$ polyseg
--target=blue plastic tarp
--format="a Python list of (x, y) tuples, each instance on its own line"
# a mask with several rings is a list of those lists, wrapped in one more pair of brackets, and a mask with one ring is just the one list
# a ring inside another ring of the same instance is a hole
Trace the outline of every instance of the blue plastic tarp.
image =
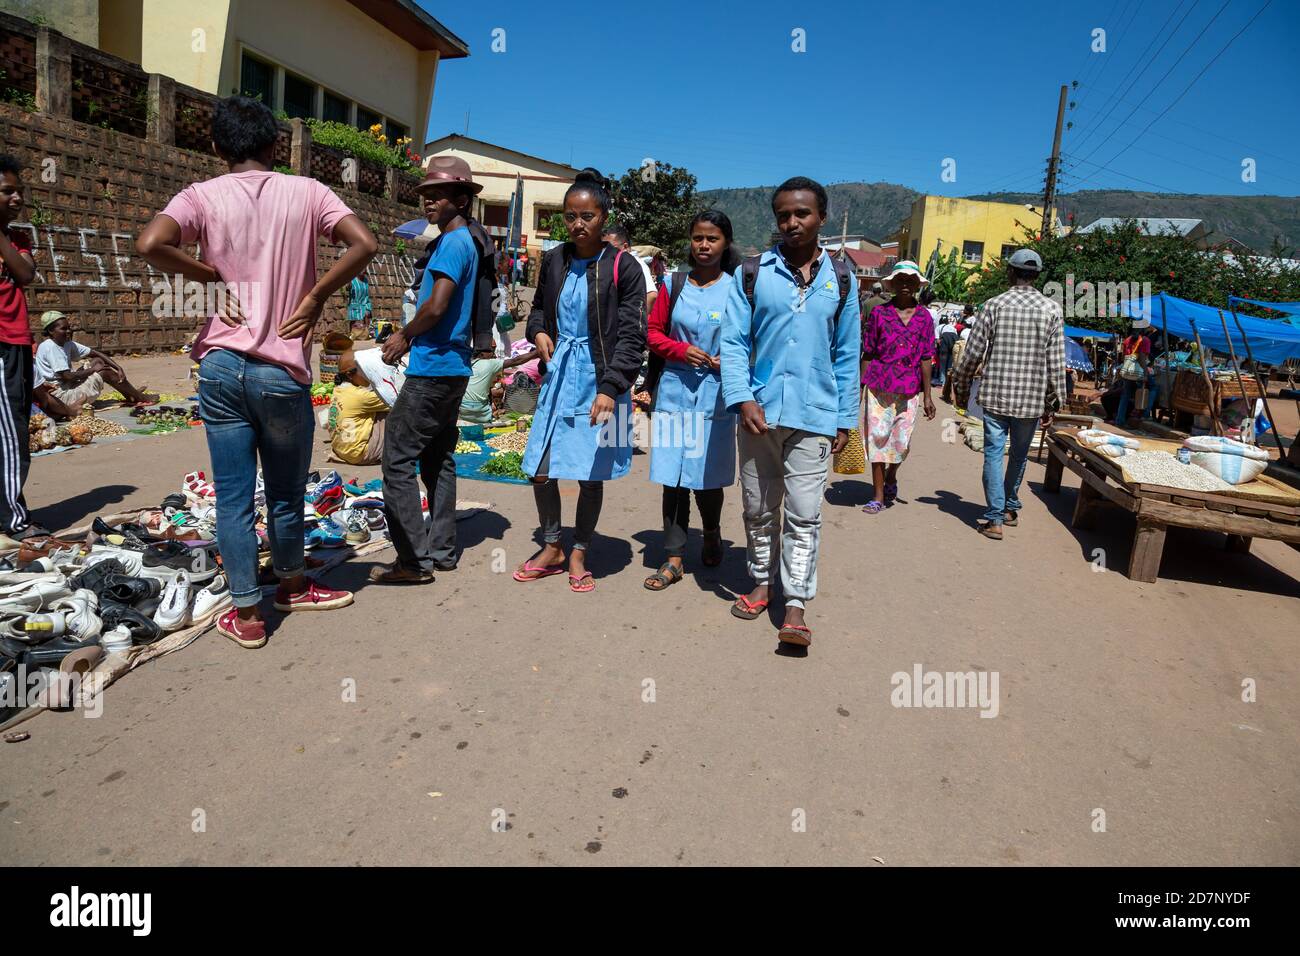
[(1258, 300), (1251, 300), (1236, 296), (1229, 296), (1230, 303), (1234, 304), (1243, 303), (1282, 312), (1288, 314), (1282, 320), (1300, 328), (1300, 302), (1269, 302)]
[(1067, 337), (1079, 339), (1085, 339), (1090, 338), (1095, 339), (1108, 340), (1112, 338), (1112, 333), (1066, 325), (1064, 328), (1064, 333)]
[[(1229, 338), (1225, 335), (1219, 308), (1177, 298), (1164, 292), (1152, 296), (1128, 300), (1115, 307), (1116, 314), (1126, 317), (1149, 319), (1154, 329), (1163, 330), (1165, 321), (1170, 334), (1193, 341), (1197, 331), (1205, 347), (1224, 355), (1229, 354)], [(1283, 322), (1256, 318), (1238, 314), (1240, 324), (1249, 340), (1250, 352), (1258, 362), (1278, 365), (1293, 357), (1300, 357), (1300, 329)], [(1232, 344), (1238, 358), (1244, 360), (1247, 356), (1246, 342), (1234, 323), (1232, 315), (1225, 308), (1222, 313), (1230, 331)]]

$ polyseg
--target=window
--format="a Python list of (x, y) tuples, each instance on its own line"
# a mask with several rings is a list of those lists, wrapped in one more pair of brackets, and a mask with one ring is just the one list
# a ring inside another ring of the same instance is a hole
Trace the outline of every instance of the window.
[(386, 123), (386, 132), (390, 144), (396, 144), (398, 140), (408, 135), (408, 129), (404, 125), (388, 120)]
[(507, 227), (509, 223), (509, 205), (505, 203), (488, 203), (484, 202), (483, 206), (481, 223), (485, 226)]
[(322, 114), (322, 119), (346, 124), (349, 119), (349, 101), (326, 89), (323, 93)]
[(382, 124), (382, 116), (359, 105), (356, 108), (356, 127), (361, 130), (367, 130), (372, 126), (378, 124)]
[(978, 264), (982, 263), (983, 253), (983, 242), (963, 241), (963, 258), (967, 263)]
[(555, 214), (561, 212), (561, 209), (557, 207), (552, 207), (534, 206), (535, 219), (533, 228), (535, 232), (550, 234), (546, 224), (548, 219)]
[(1010, 257), (1018, 247), (1013, 244), (1002, 244), (1000, 256), (1004, 261)]
[(240, 94), (256, 98), (269, 107), (274, 107), (274, 67), (245, 53), (242, 58), (241, 67)]
[(286, 72), (284, 77), (282, 110), (291, 118), (312, 118), (315, 113), (314, 104), (316, 88), (314, 84), (302, 78)]
[(910, 257), (913, 262), (915, 262), (918, 256), (919, 250), (919, 239), (912, 239), (910, 242)]

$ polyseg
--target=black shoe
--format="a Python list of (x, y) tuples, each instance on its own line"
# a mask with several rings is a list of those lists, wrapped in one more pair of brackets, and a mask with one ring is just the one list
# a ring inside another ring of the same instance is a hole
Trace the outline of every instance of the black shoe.
[(143, 551), (143, 566), (147, 568), (163, 569), (186, 572), (193, 580), (200, 581), (209, 579), (215, 575), (219, 569), (215, 559), (214, 550), (209, 547), (190, 547), (176, 540), (166, 540), (161, 542), (148, 545)]
[(186, 510), (188, 506), (188, 501), (184, 495), (179, 493), (173, 493), (164, 498), (161, 503), (160, 508), (165, 511), (169, 507), (181, 510)]
[(453, 561), (444, 563), (434, 562), (433, 565), (434, 570), (442, 572), (448, 572), (455, 571), (458, 566), (458, 561)]
[(70, 587), (75, 590), (84, 588), (90, 590), (98, 595), (109, 577), (126, 576), (126, 568), (119, 559), (109, 558), (95, 564), (78, 574), (71, 577), (69, 581)]
[(18, 657), (19, 663), (31, 668), (44, 666), (57, 667), (69, 653), (89, 647), (100, 646), (98, 637), (79, 642), (66, 635), (51, 639), (37, 646), (29, 647)]
[(150, 542), (142, 539), (127, 526), (116, 528), (109, 525), (97, 516), (92, 523), (92, 531), (101, 538), (106, 538), (110, 536), (115, 536), (122, 539), (119, 546), (134, 551), (145, 551)]
[(152, 644), (162, 636), (162, 630), (156, 623), (133, 608), (118, 604), (107, 604), (101, 606), (99, 613), (105, 633), (123, 624), (131, 634), (134, 643), (140, 645)]
[(148, 599), (160, 596), (164, 582), (156, 578), (135, 577), (123, 574), (111, 576), (105, 580), (98, 594), (102, 602), (118, 604), (133, 607)]
[(9, 537), (20, 541), (35, 537), (49, 537), (53, 536), (51, 532), (40, 525), (33, 523), (20, 530), (9, 532)]

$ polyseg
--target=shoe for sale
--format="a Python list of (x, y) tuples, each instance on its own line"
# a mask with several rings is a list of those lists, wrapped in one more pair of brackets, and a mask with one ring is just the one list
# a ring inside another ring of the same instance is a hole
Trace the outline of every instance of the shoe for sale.
[(132, 643), (142, 645), (151, 644), (159, 639), (163, 632), (153, 620), (135, 609), (124, 605), (112, 604), (101, 605), (99, 615), (106, 630), (123, 627), (131, 634)]
[(210, 580), (219, 570), (214, 551), (209, 547), (193, 547), (177, 541), (166, 541), (152, 545), (143, 552), (142, 573), (156, 575), (160, 572), (167, 572), (167, 577), (171, 577), (171, 572), (182, 571), (187, 573), (191, 580), (202, 581)]
[(304, 500), (313, 503), (323, 495), (337, 489), (342, 489), (343, 482), (337, 471), (331, 470), (326, 474), (307, 486)]
[(91, 564), (89, 559), (97, 556), (92, 548), (91, 554), (87, 556), (87, 560), (80, 572), (70, 577), (68, 583), (74, 589), (80, 589), (84, 588), (99, 593), (107, 579), (113, 576), (124, 576), (128, 573), (122, 561), (112, 556), (100, 556), (98, 560)]
[(90, 589), (99, 596), (102, 602), (138, 607), (143, 602), (161, 596), (163, 589), (163, 582), (154, 577), (142, 577), (122, 574), (108, 576), (99, 587)]
[(30, 670), (39, 667), (58, 667), (69, 654), (91, 648), (100, 649), (100, 636), (79, 640), (73, 636), (65, 634), (51, 639), (40, 644), (28, 647), (18, 655), (17, 662)]
[(383, 486), (383, 482), (382, 478), (375, 478), (361, 484), (360, 479), (355, 477), (344, 485), (345, 490), (349, 495), (356, 496), (368, 496), (381, 491)]
[(292, 594), (284, 590), (283, 586), (277, 589), (274, 600), (275, 608), (283, 612), (314, 610), (329, 610), (345, 607), (353, 603), (354, 598), (352, 592), (328, 588), (308, 578), (307, 587), (300, 591)]
[(8, 613), (0, 624), (0, 635), (27, 644), (43, 643), (51, 639), (66, 635), (78, 641), (92, 640), (100, 636), (102, 623), (97, 611), (99, 604), (97, 596), (88, 590), (81, 590), (53, 602), (46, 611)]
[(382, 531), (386, 529), (386, 518), (382, 508), (364, 508), (361, 512), (364, 516), (368, 526), (373, 531)]
[(368, 542), (371, 537), (371, 530), (364, 514), (356, 511), (349, 511), (345, 513), (339, 512), (345, 516), (341, 519), (345, 532), (345, 539), (348, 544), (362, 544)]
[(382, 509), (384, 505), (382, 494), (369, 493), (365, 495), (350, 498), (347, 503), (347, 507), (354, 510), (361, 509)]
[(90, 590), (82, 589), (74, 592), (71, 596), (61, 599), (54, 604), (54, 613), (64, 613), (65, 619), (64, 633), (80, 641), (90, 640), (99, 636), (102, 630), (102, 620), (98, 613), (100, 604), (98, 596)]
[(37, 611), (47, 610), (59, 599), (70, 596), (74, 591), (61, 573), (56, 571), (18, 583), (0, 585), (0, 612)]
[(224, 574), (220, 574), (206, 587), (200, 590), (195, 594), (189, 622), (194, 625), (207, 624), (216, 616), (230, 609), (232, 599), (227, 580)]
[[(135, 576), (140, 576), (143, 569), (143, 552), (132, 550), (103, 543), (94, 543), (81, 561), (81, 568), (88, 569), (111, 563), (109, 573), (125, 574)], [(80, 576), (84, 576), (87, 571), (82, 571)]]
[(72, 541), (67, 541), (52, 537), (45, 538), (31, 538), (21, 541), (16, 560), (20, 563), (31, 562), (58, 552), (74, 552), (80, 550), (80, 543)]
[(345, 530), (330, 518), (323, 518), (304, 536), (304, 547), (308, 549), (319, 548), (338, 548), (345, 547), (347, 543)]
[(39, 524), (33, 523), (22, 529), (9, 532), (8, 536), (20, 542), (33, 538), (46, 538), (51, 537), (51, 532)]
[(265, 507), (266, 503), (265, 484), (262, 470), (260, 468), (257, 472), (254, 495), (254, 504), (255, 508), (261, 508)]
[(346, 497), (341, 486), (336, 486), (312, 497), (304, 502), (304, 515), (310, 517), (322, 517), (340, 509), (343, 505)]
[(259, 648), (265, 645), (267, 640), (265, 622), (261, 620), (240, 620), (237, 609), (233, 608), (219, 616), (216, 627), (217, 631), (241, 646), (247, 648)]
[(161, 601), (152, 619), (163, 632), (170, 632), (188, 625), (190, 617), (191, 583), (185, 571), (177, 571), (164, 590)]
[(188, 500), (183, 493), (173, 493), (166, 496), (160, 504), (160, 508), (166, 515), (169, 510), (180, 511), (184, 511), (188, 505)]
[(198, 471), (185, 475), (183, 479), (183, 486), (187, 499), (192, 502), (213, 501), (216, 496), (215, 488), (206, 478), (204, 472)]

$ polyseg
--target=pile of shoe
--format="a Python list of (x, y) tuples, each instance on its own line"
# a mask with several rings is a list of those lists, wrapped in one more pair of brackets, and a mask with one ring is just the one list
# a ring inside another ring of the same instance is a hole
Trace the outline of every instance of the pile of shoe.
[(136, 520), (111, 525), (97, 517), (83, 541), (64, 540), (51, 536), (29, 536), (0, 560), (0, 671), (60, 666), (70, 654), (82, 655), (91, 667), (101, 654), (154, 643), (166, 634), (193, 625), (209, 624), (232, 604), (213, 534), (214, 516), (200, 492), (171, 496), (159, 510), (141, 513)]
[(322, 475), (316, 471), (310, 475), (304, 501), (305, 532), (304, 545), (309, 550), (319, 548), (339, 548), (363, 544), (371, 540), (374, 535), (387, 535), (381, 478), (364, 483), (355, 478), (345, 482), (337, 471), (332, 470)]

